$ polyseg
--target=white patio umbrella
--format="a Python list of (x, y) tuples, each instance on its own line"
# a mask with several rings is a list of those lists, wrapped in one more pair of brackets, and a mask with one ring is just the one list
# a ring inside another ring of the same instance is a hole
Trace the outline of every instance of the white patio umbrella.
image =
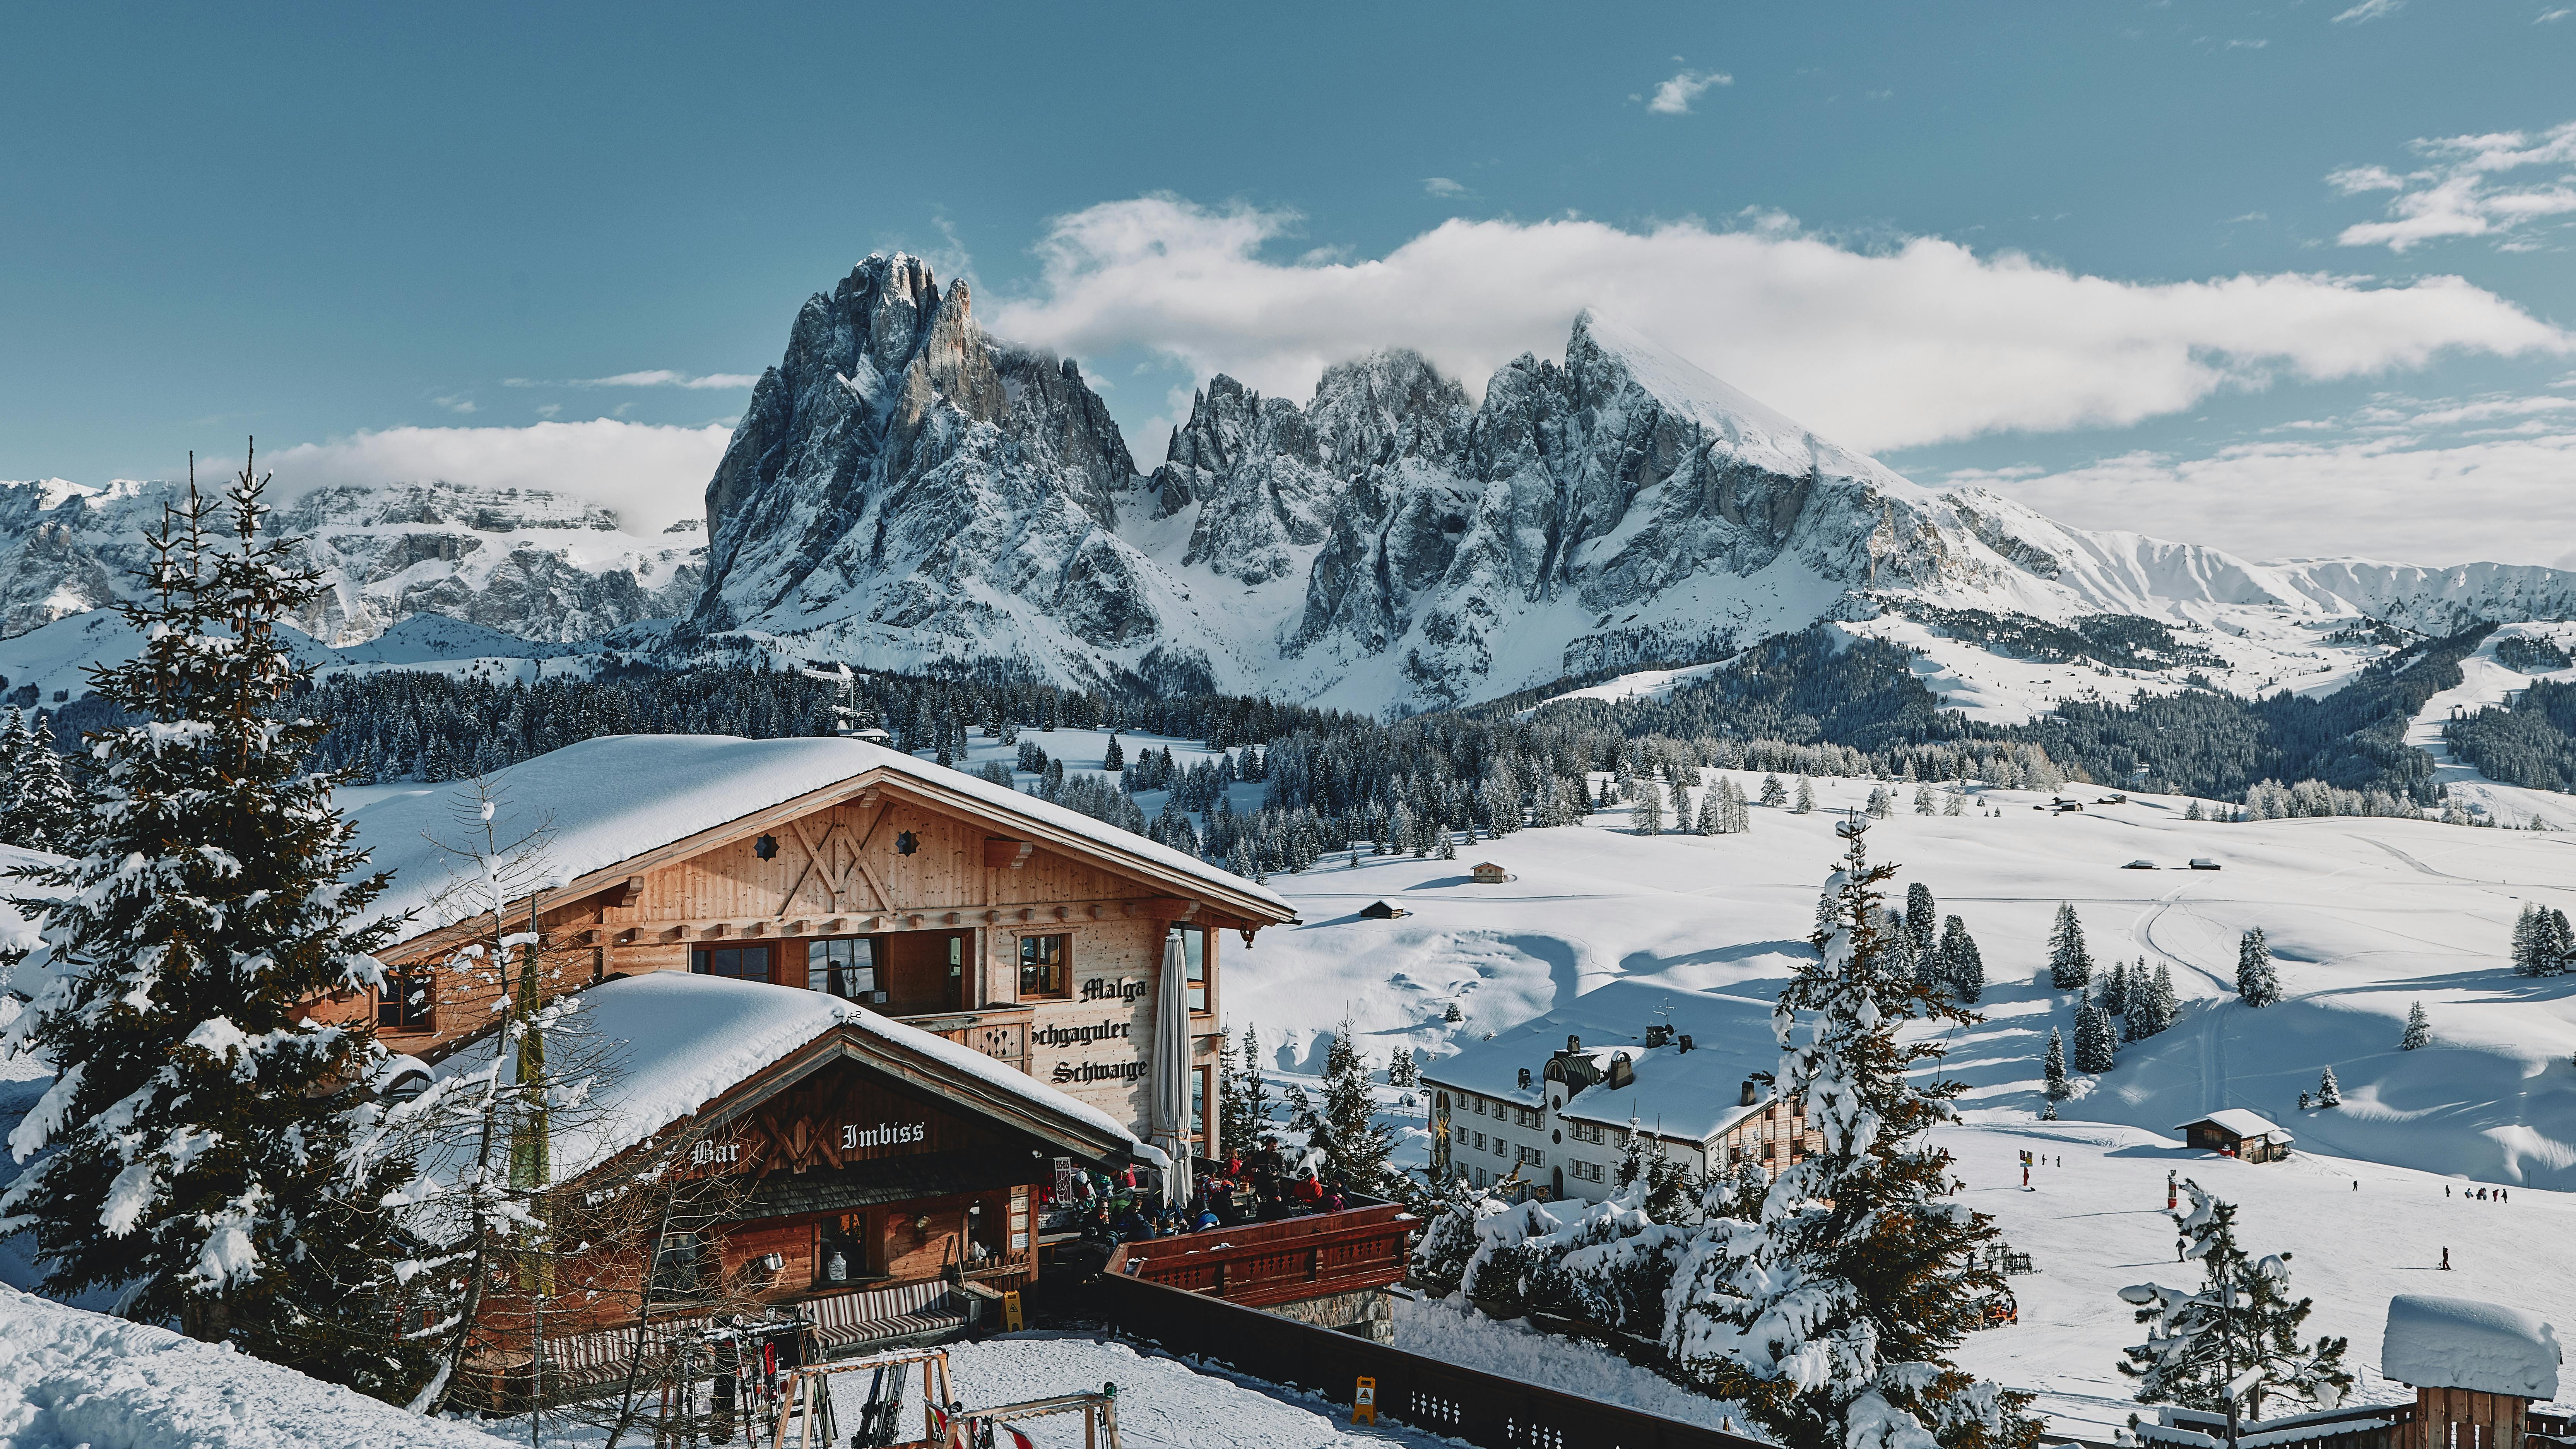
[(1150, 1140), (1169, 1154), (1172, 1161), (1163, 1174), (1167, 1204), (1184, 1206), (1192, 1196), (1191, 1145), (1188, 1137), (1191, 1073), (1186, 967), (1180, 931), (1176, 928), (1168, 933), (1157, 994), (1150, 1073)]

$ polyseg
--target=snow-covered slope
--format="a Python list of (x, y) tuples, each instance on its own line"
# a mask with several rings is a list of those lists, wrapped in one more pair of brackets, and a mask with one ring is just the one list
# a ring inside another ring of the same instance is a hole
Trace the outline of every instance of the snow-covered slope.
[(175, 1332), (66, 1306), (0, 1286), (0, 1443), (15, 1449), (334, 1449), (493, 1449), (504, 1442), (466, 1424), (421, 1418), (376, 1400)]

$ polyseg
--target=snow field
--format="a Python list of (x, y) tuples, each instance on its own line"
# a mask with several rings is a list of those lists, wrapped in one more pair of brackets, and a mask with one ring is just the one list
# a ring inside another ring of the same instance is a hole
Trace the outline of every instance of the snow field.
[[(2135, 1411), (2131, 1381), (2117, 1371), (2123, 1349), (2146, 1335), (2116, 1290), (2141, 1281), (2198, 1288), (2199, 1265), (2175, 1262), (2176, 1229), (2162, 1206), (2168, 1169), (2239, 1205), (2239, 1241), (2252, 1256), (2290, 1251), (2292, 1295), (2316, 1300), (2304, 1333), (2349, 1337), (2348, 1360), (2360, 1375), (2355, 1402), (2413, 1398), (2411, 1389), (2378, 1376), (2387, 1302), (2400, 1293), (2449, 1295), (2503, 1304), (2567, 1324), (2576, 1321), (2576, 1257), (2558, 1249), (2576, 1229), (2576, 1194), (2515, 1187), (2508, 1201), (2474, 1200), (2473, 1185), (2408, 1168), (2300, 1152), (2283, 1162), (2257, 1165), (2183, 1148), (2176, 1137), (2130, 1128), (2059, 1120), (1937, 1129), (1933, 1140), (1953, 1154), (1966, 1205), (1993, 1216), (2012, 1247), (2032, 1254), (2037, 1272), (2009, 1279), (2021, 1309), (2021, 1323), (1971, 1334), (1957, 1357), (1963, 1368), (2040, 1394), (2057, 1430), (2100, 1439)], [(2022, 1191), (2018, 1152), (2044, 1156)], [(2453, 1268), (2439, 1268), (2446, 1247)]]
[(399, 1408), (162, 1328), (127, 1322), (0, 1287), (0, 1445), (10, 1449), (412, 1449), (490, 1449), (503, 1442), (470, 1425), (419, 1418)]

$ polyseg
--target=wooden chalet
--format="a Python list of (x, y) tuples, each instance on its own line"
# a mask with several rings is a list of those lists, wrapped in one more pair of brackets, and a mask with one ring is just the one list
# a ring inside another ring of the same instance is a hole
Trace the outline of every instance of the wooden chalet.
[[(1046, 802), (861, 740), (619, 735), (584, 741), (496, 773), (484, 800), (443, 784), (378, 800), (357, 811), (360, 841), (394, 878), (376, 913), (405, 921), (385, 992), (321, 1005), (319, 1015), (372, 1013), (383, 1041), (431, 1071), (494, 1028), (503, 979), (475, 949), (502, 931), (535, 935), (547, 994), (579, 990), (634, 1040), (656, 1042), (647, 1076), (697, 1079), (705, 1089), (681, 1115), (725, 1127), (726, 1167), (757, 1179), (749, 1212), (708, 1248), (710, 1269), (733, 1275), (762, 1263), (778, 1298), (870, 1290), (877, 1307), (913, 1312), (941, 1262), (975, 1253), (998, 1280), (1036, 1272), (1031, 1208), (1063, 1159), (1096, 1168), (1147, 1156), (1151, 1094), (1164, 961), (1181, 962), (1191, 1103), (1183, 1150), (1214, 1156), (1222, 962), (1229, 934), (1248, 948), (1259, 930), (1294, 918), (1277, 894), (1176, 851)], [(759, 1051), (700, 1021), (757, 1020)]]
[(2178, 1126), (2189, 1146), (2223, 1153), (2251, 1163), (2263, 1163), (2287, 1159), (2291, 1152), (2293, 1134), (2248, 1109), (2224, 1109)]

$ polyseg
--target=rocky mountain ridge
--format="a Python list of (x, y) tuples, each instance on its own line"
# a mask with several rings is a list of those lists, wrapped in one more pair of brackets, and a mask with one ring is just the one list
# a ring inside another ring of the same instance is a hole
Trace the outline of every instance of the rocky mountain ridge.
[[(1576, 320), (1562, 360), (1517, 357), (1473, 395), (1412, 352), (1384, 351), (1329, 367), (1302, 404), (1213, 377), (1147, 473), (1077, 364), (990, 337), (973, 317), (970, 287), (897, 252), (872, 256), (799, 308), (780, 362), (762, 375), (708, 490), (705, 538), (626, 535), (608, 511), (548, 493), (428, 484), (314, 490), (279, 512), (334, 588), (305, 624), (326, 645), (360, 644), (407, 617), (441, 617), (553, 645), (606, 636), (675, 664), (712, 657), (835, 658), (887, 670), (1004, 666), (1065, 683), (1260, 693), (1369, 711), (1438, 708), (1576, 675), (1719, 658), (1736, 645), (1828, 618), (1886, 632), (1904, 618), (2138, 616), (2189, 634), (2214, 683), (2246, 691), (2339, 667), (2321, 652), (2365, 619), (2441, 635), (2478, 621), (2576, 618), (2576, 574), (2488, 563), (2436, 569), (2348, 559), (2266, 564), (2134, 533), (2072, 529), (1985, 489), (1929, 490), (1811, 431), (1608, 319)], [(56, 483), (0, 485), (0, 638), (114, 600), (170, 484), (84, 489)]]
[[(693, 530), (650, 538), (624, 532), (614, 512), (567, 496), (538, 490), (481, 488), (436, 482), (324, 487), (285, 498), (269, 526), (302, 539), (301, 558), (322, 572), (330, 590), (298, 624), (326, 646), (349, 646), (372, 640), (408, 617), (445, 617), (537, 643), (566, 643), (597, 637), (638, 621), (672, 616), (694, 604), (704, 576), (704, 549)], [(109, 606), (130, 593), (146, 557), (144, 534), (184, 492), (185, 483), (121, 481), (92, 489), (57, 479), (26, 483), (0, 482), (0, 638), (20, 636), (58, 619)]]
[(1818, 435), (1604, 317), (1577, 319), (1562, 363), (1525, 355), (1496, 372), (1478, 400), (1411, 352), (1384, 351), (1329, 368), (1303, 405), (1212, 378), (1151, 473), (1142, 473), (1079, 369), (984, 335), (963, 282), (942, 287), (918, 258), (879, 254), (805, 305), (709, 490), (710, 561), (705, 594), (672, 645), (682, 653), (753, 648), (902, 669), (1005, 660), (1065, 683), (1127, 682), (1259, 692), (1366, 709), (1435, 707), (1630, 664), (1715, 657), (1734, 644), (1824, 618), (1869, 619), (1893, 598), (2048, 619), (2121, 612), (2248, 639), (2247, 611), (2317, 623), (2368, 615), (2440, 633), (2474, 618), (2576, 615), (2576, 575), (2491, 565), (2431, 570), (2350, 560), (2259, 566), (2213, 549), (2061, 526), (1993, 492), (1928, 490)]

